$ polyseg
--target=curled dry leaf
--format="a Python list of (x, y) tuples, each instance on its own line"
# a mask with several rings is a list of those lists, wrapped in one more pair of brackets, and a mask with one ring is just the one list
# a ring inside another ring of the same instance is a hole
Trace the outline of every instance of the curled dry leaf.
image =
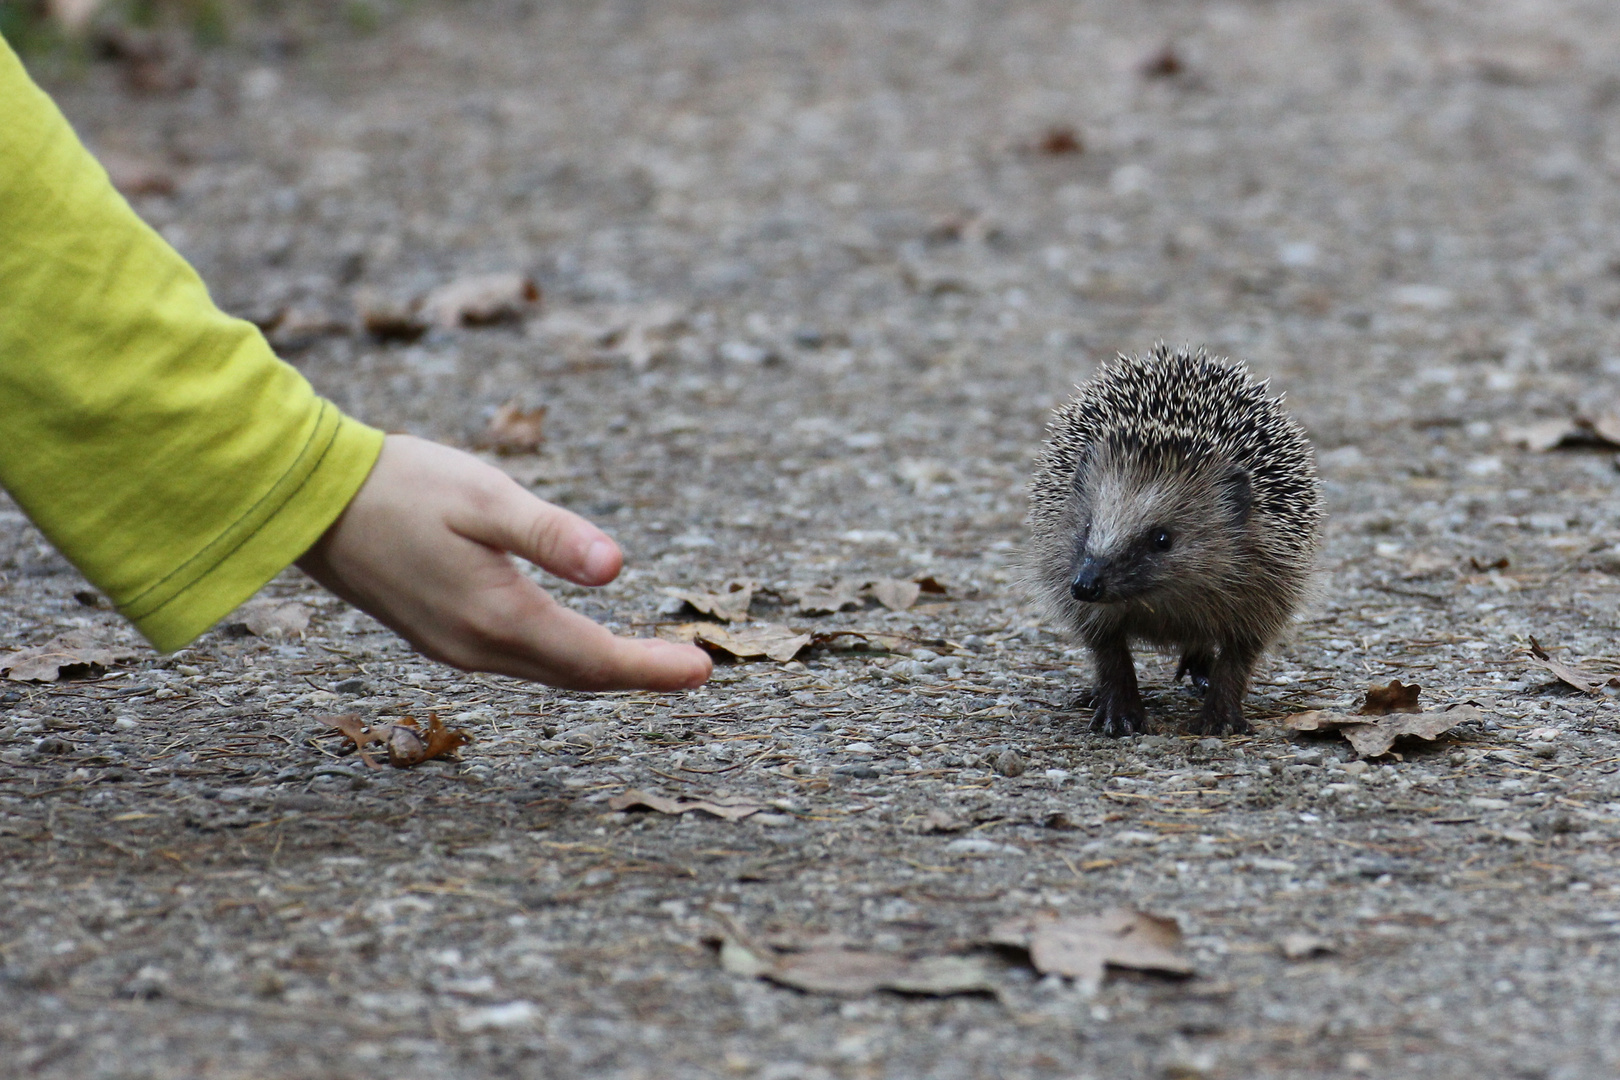
[(515, 401), (508, 401), (495, 410), (486, 428), (480, 444), (501, 454), (534, 454), (545, 441), (543, 426), (547, 411), (545, 404), (529, 408)]
[(836, 651), (862, 650), (893, 653), (906, 652), (921, 643), (903, 635), (853, 630), (848, 631), (812, 632), (810, 646)]
[(1368, 690), (1360, 713), (1364, 715), (1384, 715), (1395, 712), (1415, 713), (1421, 711), (1418, 701), (1421, 687), (1417, 685), (1404, 685), (1396, 678), (1387, 685), (1373, 684)]
[(848, 610), (857, 610), (865, 606), (858, 587), (846, 582), (841, 582), (831, 587), (813, 587), (797, 590), (791, 594), (799, 614), (806, 616), (821, 616)]
[(1470, 705), (1460, 705), (1438, 712), (1393, 714), (1370, 720), (1360, 714), (1349, 715), (1322, 710), (1314, 710), (1285, 717), (1282, 724), (1290, 730), (1302, 732), (1324, 732), (1336, 730), (1346, 738), (1359, 756), (1366, 758), (1381, 756), (1389, 751), (1399, 737), (1412, 736), (1431, 741), (1462, 723), (1478, 719), (1483, 715), (1478, 708)]
[(248, 634), (270, 640), (302, 635), (307, 629), (311, 618), (310, 608), (296, 601), (278, 601), (266, 599), (250, 601), (239, 608), (225, 623), (226, 630), (239, 634)]
[(1504, 430), (1504, 436), (1510, 444), (1535, 452), (1544, 452), (1556, 449), (1581, 447), (1612, 448), (1620, 447), (1620, 408), (1612, 406), (1594, 410), (1586, 410), (1567, 418), (1540, 421)]
[(421, 337), (429, 327), (428, 321), (419, 313), (417, 305), (409, 301), (386, 295), (370, 288), (363, 288), (356, 291), (352, 302), (361, 326), (366, 332), (378, 340), (412, 342)]
[(766, 658), (783, 663), (790, 661), (812, 640), (812, 634), (796, 632), (785, 626), (773, 624), (760, 624), (731, 628), (704, 622), (692, 622), (658, 628), (658, 636), (666, 640), (684, 643), (695, 643), (740, 659)]
[(521, 319), (541, 298), (539, 287), (530, 277), (515, 273), (496, 273), (461, 278), (433, 290), (421, 301), (420, 310), (430, 322), (447, 329), (465, 326), (477, 326)]
[(392, 724), (367, 725), (357, 712), (320, 718), (329, 726), (336, 729), (353, 741), (362, 760), (373, 769), (382, 767), (370, 755), (368, 748), (372, 743), (382, 743), (392, 766), (406, 769), (428, 760), (450, 754), (473, 740), (465, 731), (446, 728), (435, 713), (430, 713), (427, 730), (423, 732), (414, 718), (406, 717)]
[(720, 940), (720, 964), (725, 971), (746, 977), (764, 979), (805, 992), (842, 997), (862, 997), (880, 990), (923, 996), (945, 996), (969, 993), (996, 993), (986, 964), (981, 958), (945, 955), (910, 958), (893, 954), (843, 948), (815, 948), (804, 952), (780, 954), (760, 946), (746, 944), (729, 934)]
[(1078, 155), (1083, 152), (1084, 144), (1080, 135), (1074, 127), (1067, 125), (1058, 125), (1048, 129), (1037, 143), (1037, 148), (1040, 153), (1050, 156)]
[(631, 789), (610, 799), (608, 805), (611, 810), (618, 811), (638, 809), (649, 809), (663, 814), (680, 815), (696, 811), (731, 821), (743, 820), (764, 809), (759, 805), (740, 798), (726, 798), (688, 801), (662, 796), (639, 789)]
[(41, 646), (16, 650), (0, 656), (0, 672), (13, 681), (55, 682), (61, 679), (100, 676), (109, 667), (138, 656), (138, 649), (96, 642), (82, 635), (61, 635)]
[(664, 589), (665, 594), (688, 605), (701, 614), (707, 615), (725, 622), (738, 622), (747, 620), (749, 609), (758, 586), (756, 581), (743, 579), (736, 579), (725, 582), (715, 593), (698, 590)]
[(1530, 655), (1524, 659), (1529, 665), (1546, 671), (1562, 682), (1584, 693), (1603, 694), (1607, 688), (1620, 689), (1620, 678), (1611, 677), (1604, 681), (1598, 676), (1589, 676), (1566, 664), (1551, 657), (1535, 638), (1530, 637)]
[(921, 585), (915, 582), (891, 579), (879, 579), (867, 583), (864, 591), (873, 597), (884, 607), (894, 611), (908, 610), (918, 599), (922, 591)]
[(1112, 909), (1095, 916), (1060, 916), (1052, 912), (1006, 921), (993, 928), (988, 939), (991, 944), (1028, 950), (1032, 964), (1039, 973), (1056, 973), (1073, 979), (1084, 988), (1094, 992), (1101, 984), (1107, 965), (1185, 977), (1196, 973), (1192, 963), (1181, 950), (1182, 937), (1176, 921), (1127, 909)]

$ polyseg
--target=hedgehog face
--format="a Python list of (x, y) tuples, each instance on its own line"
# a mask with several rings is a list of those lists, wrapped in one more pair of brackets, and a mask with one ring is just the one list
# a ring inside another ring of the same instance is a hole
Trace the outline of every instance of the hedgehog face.
[(1244, 565), (1243, 553), (1254, 500), (1247, 471), (1209, 455), (1180, 451), (1166, 454), (1163, 447), (1103, 446), (1081, 459), (1072, 492), (1074, 541), (1069, 581), (1070, 596), (1082, 603), (1114, 604), (1138, 601), (1156, 609), (1207, 604), (1211, 589), (1218, 589), (1233, 567)]

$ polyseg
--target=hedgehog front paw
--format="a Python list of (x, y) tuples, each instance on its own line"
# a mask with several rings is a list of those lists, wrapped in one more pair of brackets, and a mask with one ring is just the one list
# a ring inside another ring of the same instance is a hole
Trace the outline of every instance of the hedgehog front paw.
[(1099, 703), (1089, 727), (1090, 731), (1113, 737), (1120, 737), (1144, 732), (1146, 725), (1145, 711), (1140, 704), (1130, 705), (1104, 700)]
[(1212, 707), (1215, 703), (1207, 698), (1205, 706), (1190, 725), (1190, 733), (1203, 736), (1240, 735), (1252, 732), (1252, 726), (1244, 719), (1241, 704), (1228, 708)]

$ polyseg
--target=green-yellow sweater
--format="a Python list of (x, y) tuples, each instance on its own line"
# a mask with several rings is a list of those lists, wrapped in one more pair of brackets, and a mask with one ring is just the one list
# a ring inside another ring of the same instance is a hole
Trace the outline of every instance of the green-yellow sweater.
[(220, 312), (192, 267), (131, 210), (48, 97), (32, 82), (8, 45), (0, 39), (0, 482), (55, 546), (162, 650), (178, 649), (211, 626), (304, 552), (338, 516), (367, 476), (381, 447), (382, 434), (345, 416), (275, 355), (255, 326)]

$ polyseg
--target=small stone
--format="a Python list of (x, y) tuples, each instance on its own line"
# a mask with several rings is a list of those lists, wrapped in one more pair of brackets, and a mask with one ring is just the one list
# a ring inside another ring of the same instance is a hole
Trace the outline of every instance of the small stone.
[(864, 764), (852, 764), (835, 767), (834, 774), (859, 779), (877, 779), (882, 775), (880, 771), (872, 765)]
[(340, 694), (364, 695), (370, 690), (364, 679), (356, 678), (351, 678), (340, 681), (333, 686), (333, 692)]
[(1359, 777), (1364, 775), (1370, 770), (1370, 766), (1368, 762), (1364, 760), (1354, 760), (1345, 763), (1342, 767), (1341, 771), (1351, 776)]
[(995, 770), (1002, 775), (1010, 778), (1022, 775), (1025, 771), (1026, 766), (1023, 758), (1015, 749), (1009, 748), (1001, 752), (995, 760)]

